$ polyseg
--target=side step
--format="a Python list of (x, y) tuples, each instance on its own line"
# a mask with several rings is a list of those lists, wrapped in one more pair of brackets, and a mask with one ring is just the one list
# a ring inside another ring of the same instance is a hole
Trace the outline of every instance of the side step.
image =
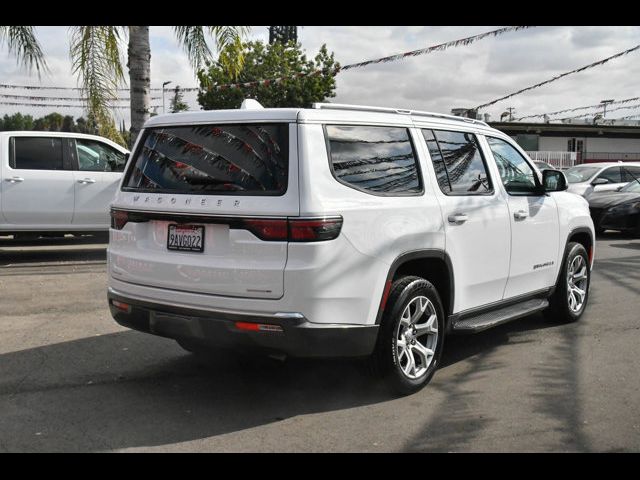
[(457, 320), (452, 327), (453, 333), (476, 333), (496, 326), (534, 313), (542, 310), (549, 306), (549, 300), (538, 298), (532, 299), (522, 302)]

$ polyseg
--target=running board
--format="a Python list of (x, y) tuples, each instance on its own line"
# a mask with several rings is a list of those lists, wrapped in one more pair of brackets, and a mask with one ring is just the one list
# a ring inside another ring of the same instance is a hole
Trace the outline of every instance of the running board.
[(452, 327), (453, 333), (476, 333), (499, 325), (534, 313), (543, 310), (549, 306), (549, 300), (538, 298), (529, 300), (472, 316), (457, 320)]

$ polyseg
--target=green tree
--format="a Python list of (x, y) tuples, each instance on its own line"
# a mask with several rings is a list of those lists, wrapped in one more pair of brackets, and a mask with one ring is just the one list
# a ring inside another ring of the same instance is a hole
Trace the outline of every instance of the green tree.
[(73, 116), (67, 115), (63, 117), (62, 130), (64, 132), (76, 132), (76, 129), (74, 120)]
[[(335, 96), (335, 69), (340, 67), (335, 61), (333, 53), (329, 54), (324, 44), (313, 60), (309, 60), (301, 49), (301, 45), (290, 42), (285, 45), (278, 42), (265, 45), (262, 41), (244, 43), (244, 67), (236, 82), (248, 82), (286, 77), (282, 82), (265, 85), (218, 90), (207, 88), (211, 85), (219, 85), (232, 83), (236, 80), (226, 72), (221, 61), (208, 65), (208, 69), (199, 71), (200, 90), (198, 94), (198, 101), (204, 109), (238, 108), (244, 98), (254, 98), (266, 107), (310, 107), (312, 103), (321, 101)], [(316, 75), (306, 75), (290, 78), (298, 74), (310, 74), (316, 71), (322, 71)], [(227, 52), (223, 50), (219, 56), (223, 57)]]
[(62, 131), (64, 121), (64, 117), (60, 113), (54, 112), (45, 116), (44, 119), (49, 131)]
[(20, 113), (16, 113), (12, 115), (5, 114), (2, 120), (2, 127), (0, 130), (11, 131), (32, 130), (34, 125), (34, 118), (30, 115), (23, 115)]
[[(129, 72), (132, 143), (150, 114), (150, 57), (149, 26), (72, 26), (70, 30), (73, 73), (78, 75), (86, 102), (87, 116), (95, 122), (99, 129), (112, 135), (111, 139), (120, 143), (125, 143), (117, 128), (112, 128), (114, 123), (110, 108), (117, 95), (117, 89), (125, 83), (122, 51), (123, 43), (128, 36), (127, 65)], [(242, 67), (241, 37), (249, 31), (248, 27), (236, 26), (175, 26), (174, 31), (179, 42), (183, 47), (194, 69), (199, 70), (212, 56), (207, 40), (208, 35), (213, 36), (218, 50), (228, 49), (229, 54), (224, 57), (223, 65), (232, 76), (237, 76)], [(38, 74), (47, 68), (43, 53), (31, 26), (0, 26), (0, 45), (6, 43), (10, 52), (29, 69), (37, 68)]]
[(175, 113), (189, 110), (189, 106), (184, 102), (183, 98), (183, 94), (180, 90), (179, 85), (174, 88), (174, 94), (170, 102), (170, 112)]

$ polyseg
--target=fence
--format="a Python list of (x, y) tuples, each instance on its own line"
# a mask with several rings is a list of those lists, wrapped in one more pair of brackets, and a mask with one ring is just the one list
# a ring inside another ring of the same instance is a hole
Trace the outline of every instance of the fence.
[(530, 151), (525, 153), (534, 161), (542, 161), (548, 163), (557, 168), (564, 169), (574, 166), (577, 162), (577, 152), (546, 151)]

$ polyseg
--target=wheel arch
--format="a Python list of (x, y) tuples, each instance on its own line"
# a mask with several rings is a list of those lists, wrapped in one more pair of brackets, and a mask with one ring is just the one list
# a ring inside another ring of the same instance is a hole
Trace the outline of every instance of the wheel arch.
[(436, 288), (442, 300), (446, 318), (453, 312), (455, 289), (453, 268), (452, 263), (448, 255), (444, 250), (436, 249), (422, 249), (403, 253), (392, 262), (387, 275), (383, 294), (376, 319), (376, 325), (380, 325), (391, 285), (399, 276), (414, 275), (430, 281)]

